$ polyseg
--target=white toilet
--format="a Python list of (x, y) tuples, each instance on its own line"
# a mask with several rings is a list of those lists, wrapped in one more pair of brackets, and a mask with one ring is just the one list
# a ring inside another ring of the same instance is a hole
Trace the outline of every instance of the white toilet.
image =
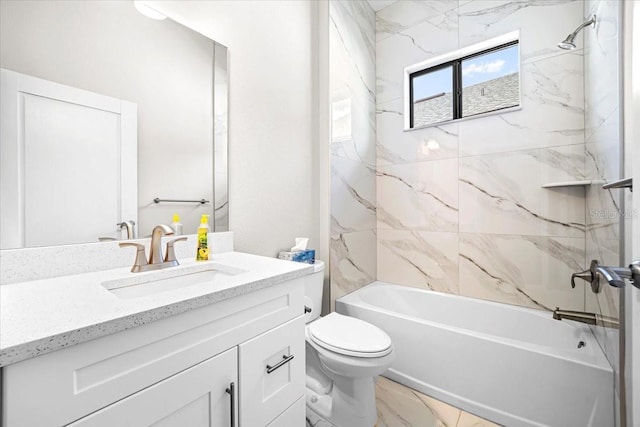
[(362, 320), (335, 313), (320, 317), (323, 288), (324, 262), (315, 261), (315, 272), (307, 277), (305, 293), (305, 304), (307, 313), (306, 324), (306, 401), (307, 407), (320, 416), (338, 427), (373, 427), (377, 420), (374, 387), (374, 377), (385, 371), (390, 365), (394, 358), (393, 348), (390, 337), (381, 329)]

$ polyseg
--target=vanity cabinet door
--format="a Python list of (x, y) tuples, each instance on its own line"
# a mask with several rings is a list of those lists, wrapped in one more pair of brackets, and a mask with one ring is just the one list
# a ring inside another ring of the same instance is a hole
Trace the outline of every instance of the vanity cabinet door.
[[(231, 411), (234, 410), (233, 419), (237, 418), (237, 372), (237, 346), (229, 350), (177, 374), (75, 422), (69, 425), (75, 427), (127, 427), (140, 427), (144, 426), (165, 427), (187, 426), (192, 427), (224, 427), (231, 426)], [(233, 405), (231, 396), (227, 390), (234, 390)]]
[[(303, 315), (292, 320), (239, 345), (240, 416), (240, 426), (245, 427), (264, 427), (275, 419), (295, 402), (304, 395), (305, 387), (305, 325)], [(303, 414), (298, 421), (290, 426), (304, 425), (305, 420)]]

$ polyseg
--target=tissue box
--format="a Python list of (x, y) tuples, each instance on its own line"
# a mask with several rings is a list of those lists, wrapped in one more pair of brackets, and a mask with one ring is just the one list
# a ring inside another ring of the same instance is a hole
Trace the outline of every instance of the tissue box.
[(315, 263), (315, 250), (311, 249), (312, 250), (296, 251), (283, 251), (279, 252), (278, 257), (280, 259), (311, 264)]

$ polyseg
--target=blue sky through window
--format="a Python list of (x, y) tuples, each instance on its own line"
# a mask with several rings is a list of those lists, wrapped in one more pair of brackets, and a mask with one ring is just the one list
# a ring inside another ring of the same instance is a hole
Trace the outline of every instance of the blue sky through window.
[[(513, 73), (518, 72), (518, 44), (517, 44), (493, 52), (475, 57), (462, 61), (461, 67), (462, 73), (462, 87), (464, 88)], [(452, 92), (453, 84), (452, 67), (447, 67), (424, 74), (418, 77), (413, 78), (412, 82), (413, 86), (413, 97), (414, 101), (433, 96), (442, 93), (448, 93)]]
[(453, 82), (453, 77), (452, 66), (441, 69), (424, 74), (413, 79), (413, 96), (414, 102), (419, 100), (439, 94), (452, 92)]
[(464, 88), (507, 75), (518, 72), (518, 44), (503, 49), (475, 57), (462, 61), (461, 67), (462, 75), (462, 87)]

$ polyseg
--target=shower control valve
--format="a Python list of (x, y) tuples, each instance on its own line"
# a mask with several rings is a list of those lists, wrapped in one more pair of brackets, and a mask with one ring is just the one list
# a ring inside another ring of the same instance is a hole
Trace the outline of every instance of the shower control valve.
[(601, 288), (600, 285), (598, 269), (599, 265), (597, 260), (592, 260), (589, 269), (578, 273), (573, 273), (571, 277), (571, 287), (575, 288), (576, 285), (575, 280), (577, 278), (587, 281), (591, 284), (591, 288), (594, 293), (599, 293)]

